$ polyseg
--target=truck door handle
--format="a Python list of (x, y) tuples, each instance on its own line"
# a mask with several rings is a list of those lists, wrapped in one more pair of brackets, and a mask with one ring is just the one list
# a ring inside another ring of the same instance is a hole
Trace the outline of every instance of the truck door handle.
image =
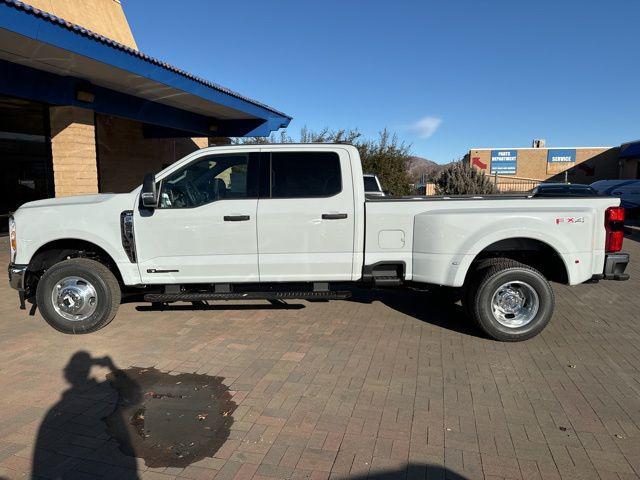
[(345, 213), (336, 213), (334, 214), (322, 214), (322, 219), (330, 220), (345, 219), (349, 216)]
[(248, 215), (226, 215), (222, 218), (227, 222), (246, 221), (250, 220), (250, 216)]

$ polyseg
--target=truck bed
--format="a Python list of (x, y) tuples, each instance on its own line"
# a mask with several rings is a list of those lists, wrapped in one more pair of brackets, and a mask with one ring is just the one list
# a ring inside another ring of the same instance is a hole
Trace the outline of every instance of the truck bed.
[(563, 260), (567, 269), (570, 284), (582, 283), (601, 271), (604, 260), (605, 231), (604, 227), (604, 212), (607, 207), (618, 205), (619, 200), (615, 198), (597, 197), (534, 198), (528, 195), (500, 195), (437, 196), (431, 197), (385, 197), (367, 199), (364, 206), (366, 218), (365, 229), (364, 265), (371, 265), (386, 261), (402, 262), (405, 267), (405, 278), (416, 281), (457, 287), (463, 284), (469, 265), (480, 252), (505, 239), (531, 239), (552, 248)]

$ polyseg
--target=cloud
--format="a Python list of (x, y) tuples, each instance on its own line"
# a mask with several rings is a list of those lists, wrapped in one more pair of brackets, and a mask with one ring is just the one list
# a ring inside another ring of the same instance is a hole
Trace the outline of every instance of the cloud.
[(442, 123), (442, 119), (435, 117), (425, 116), (409, 126), (409, 130), (416, 133), (421, 139), (426, 139), (432, 136), (436, 131)]

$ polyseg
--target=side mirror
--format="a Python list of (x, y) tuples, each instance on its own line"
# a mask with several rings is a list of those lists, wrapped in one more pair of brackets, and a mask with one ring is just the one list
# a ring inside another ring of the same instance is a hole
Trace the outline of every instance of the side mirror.
[(155, 176), (153, 173), (147, 173), (144, 178), (140, 197), (142, 206), (146, 208), (156, 208), (158, 204), (158, 194), (156, 185)]

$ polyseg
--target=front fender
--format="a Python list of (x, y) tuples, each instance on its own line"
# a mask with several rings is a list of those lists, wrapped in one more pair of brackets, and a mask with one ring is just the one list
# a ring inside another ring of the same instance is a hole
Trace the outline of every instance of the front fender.
[(120, 221), (120, 211), (130, 209), (131, 201), (128, 195), (116, 195), (112, 201), (89, 205), (81, 205), (55, 204), (34, 208), (19, 209), (15, 214), (18, 245), (16, 263), (29, 264), (32, 258), (37, 251), (51, 242), (63, 240), (78, 240), (94, 244), (106, 252), (112, 259), (118, 268), (124, 282), (128, 285), (140, 283), (140, 279), (136, 264), (130, 262), (121, 244)]
[(64, 240), (75, 240), (89, 242), (101, 248), (113, 259), (116, 264), (123, 260), (122, 255), (118, 248), (109, 241), (89, 232), (77, 230), (66, 230), (57, 232), (48, 232), (47, 239), (41, 239), (31, 242), (27, 240), (22, 244), (26, 246), (25, 255), (29, 257), (29, 261), (40, 249), (53, 242)]

